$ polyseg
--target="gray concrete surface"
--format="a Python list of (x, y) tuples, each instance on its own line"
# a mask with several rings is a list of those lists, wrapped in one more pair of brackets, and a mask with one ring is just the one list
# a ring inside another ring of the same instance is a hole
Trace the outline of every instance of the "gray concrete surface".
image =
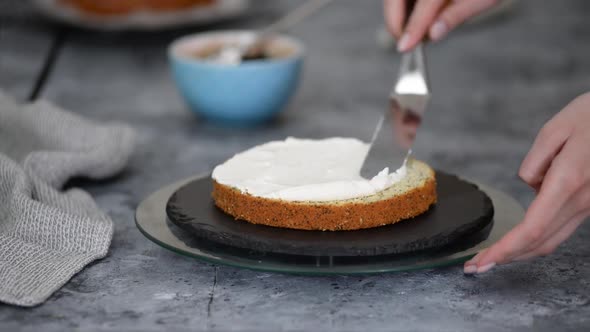
[[(116, 230), (109, 256), (81, 272), (44, 304), (31, 310), (0, 305), (0, 329), (57, 331), (76, 330), (354, 331), (578, 331), (590, 329), (589, 248), (590, 225), (586, 224), (551, 257), (500, 267), (482, 276), (464, 277), (461, 266), (432, 270), (364, 277), (307, 277), (262, 273), (202, 263), (167, 251), (146, 240), (134, 226), (133, 211), (144, 196), (169, 182), (207, 170), (236, 152), (266, 141), (287, 136), (322, 137), (335, 135), (365, 137), (371, 131), (394, 77), (398, 56), (375, 45), (375, 31), (381, 24), (380, 1), (341, 0), (294, 30), (292, 34), (306, 43), (308, 56), (302, 86), (287, 111), (276, 122), (253, 130), (231, 130), (216, 127), (195, 118), (185, 109), (171, 81), (164, 48), (175, 37), (198, 29), (152, 33), (97, 33), (67, 28), (63, 45), (40, 96), (91, 118), (128, 122), (136, 128), (142, 142), (129, 168), (122, 176), (100, 183), (82, 181), (75, 183), (89, 190), (115, 221)], [(438, 168), (482, 180), (512, 194), (525, 206), (534, 198), (532, 192), (517, 180), (516, 171), (540, 126), (577, 94), (590, 90), (590, 23), (590, 3), (584, 0), (542, 1), (522, 0), (506, 15), (463, 28), (443, 43), (428, 47), (434, 94), (432, 106), (416, 145), (416, 154)], [(20, 75), (37, 68), (34, 60), (38, 49), (46, 49), (44, 34), (57, 31), (55, 26), (28, 20), (19, 27), (14, 18), (9, 39), (0, 40), (2, 59), (7, 59), (14, 79), (0, 79), (0, 87), (26, 95), (26, 77), (33, 87), (35, 75)], [(295, 1), (253, 1), (262, 6), (256, 17), (215, 25), (214, 28), (254, 27), (267, 22), (283, 8), (290, 8)], [(18, 33), (30, 36), (19, 40)]]
[(0, 3), (0, 87), (19, 100), (25, 100), (29, 98), (35, 86), (35, 81), (41, 72), (50, 49), (54, 35), (53, 31), (34, 23), (35, 18), (31, 6), (21, 1), (6, 0)]

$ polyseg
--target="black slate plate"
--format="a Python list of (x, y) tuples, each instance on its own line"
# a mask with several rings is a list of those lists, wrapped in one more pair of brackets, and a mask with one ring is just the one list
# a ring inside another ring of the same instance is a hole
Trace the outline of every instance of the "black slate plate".
[(457, 240), (482, 229), (492, 221), (494, 210), (490, 198), (473, 184), (446, 173), (437, 172), (438, 190), (438, 203), (426, 213), (415, 218), (392, 225), (365, 230), (330, 232), (291, 230), (251, 224), (243, 221), (237, 221), (214, 206), (211, 196), (212, 182), (209, 177), (201, 178), (190, 182), (176, 191), (170, 198), (166, 207), (167, 216), (171, 222), (201, 239), (235, 247), (258, 251), (283, 254), (317, 256), (366, 256), (407, 253), (421, 250), (441, 248)]

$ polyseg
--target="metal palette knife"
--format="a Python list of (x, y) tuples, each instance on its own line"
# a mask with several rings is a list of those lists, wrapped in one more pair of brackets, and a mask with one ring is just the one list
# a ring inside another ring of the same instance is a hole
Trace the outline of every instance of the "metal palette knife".
[(390, 94), (389, 107), (383, 114), (379, 121), (371, 139), (369, 151), (361, 169), (361, 176), (370, 179), (387, 166), (391, 172), (403, 166), (411, 153), (411, 149), (418, 129), (430, 98), (430, 90), (422, 42), (411, 51), (402, 56), (398, 77)]

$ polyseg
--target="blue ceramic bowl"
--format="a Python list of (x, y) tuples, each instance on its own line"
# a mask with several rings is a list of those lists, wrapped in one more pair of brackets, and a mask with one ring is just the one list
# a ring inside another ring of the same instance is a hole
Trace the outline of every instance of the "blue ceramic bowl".
[(217, 45), (234, 42), (243, 38), (251, 38), (253, 34), (248, 31), (223, 31), (190, 35), (174, 41), (169, 48), (168, 53), (174, 79), (181, 94), (192, 111), (210, 120), (226, 125), (248, 125), (260, 123), (271, 118), (284, 109), (290, 98), (297, 88), (302, 67), (304, 49), (300, 43), (290, 37), (282, 36), (273, 39), (268, 48), (271, 54), (279, 55), (268, 59), (246, 61), (239, 65), (227, 65), (207, 61), (197, 56)]

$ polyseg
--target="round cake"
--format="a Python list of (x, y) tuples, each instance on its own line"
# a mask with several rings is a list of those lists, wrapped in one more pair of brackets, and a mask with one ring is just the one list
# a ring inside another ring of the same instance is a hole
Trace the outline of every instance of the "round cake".
[(270, 226), (306, 230), (355, 230), (386, 225), (414, 217), (427, 211), (437, 201), (435, 173), (427, 164), (410, 158), (405, 165), (393, 172), (386, 168), (370, 180), (360, 177), (360, 170), (370, 145), (353, 138), (331, 138), (318, 140), (289, 138), (283, 141), (275, 141), (260, 145), (236, 155), (214, 169), (212, 176), (214, 185), (212, 195), (215, 203), (221, 210), (239, 220)]
[(142, 11), (159, 12), (163, 12), (178, 11), (199, 6), (206, 6), (214, 4), (216, 0), (59, 0), (59, 3), (76, 9), (87, 14), (101, 16), (127, 15)]

